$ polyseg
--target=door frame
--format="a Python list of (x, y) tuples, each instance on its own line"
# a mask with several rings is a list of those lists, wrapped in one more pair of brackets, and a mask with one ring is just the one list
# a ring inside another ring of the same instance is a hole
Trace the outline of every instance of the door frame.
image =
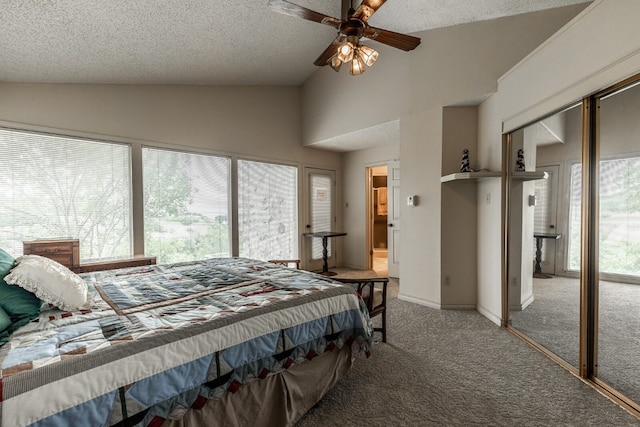
[[(374, 192), (373, 177), (378, 175), (374, 175), (375, 168), (386, 167), (386, 176), (388, 176), (388, 163), (386, 162), (379, 163), (367, 165), (365, 168), (366, 179), (365, 208), (365, 218), (366, 228), (365, 232), (366, 246), (366, 260), (365, 267), (370, 270), (373, 269), (374, 247), (373, 243), (374, 215), (374, 203), (373, 196)], [(387, 253), (389, 248), (387, 242)], [(387, 264), (388, 262), (388, 255), (387, 257)]]
[[(555, 232), (560, 234), (567, 235), (566, 230), (564, 233), (559, 231), (561, 228), (558, 223), (559, 177), (561, 166), (560, 164), (555, 163), (544, 165), (536, 166), (536, 171), (546, 171), (550, 176), (542, 182), (547, 182), (550, 195), (548, 202), (550, 214), (548, 226), (553, 224), (553, 229), (537, 230), (550, 233)], [(562, 257), (560, 255), (563, 251), (562, 244), (566, 239), (562, 242), (550, 239), (543, 243), (546, 257), (543, 257), (541, 267), (543, 273), (555, 275), (559, 268), (564, 271), (564, 267), (561, 262)]]
[(396, 159), (387, 161), (387, 189), (388, 195), (387, 236), (388, 259), (387, 263), (388, 275), (396, 278), (400, 278), (400, 240), (401, 234), (400, 230), (401, 220), (400, 214), (401, 208), (400, 189), (401, 181), (400, 172), (401, 168), (399, 160)]
[[(323, 261), (321, 256), (319, 259), (313, 259), (313, 254), (312, 249), (314, 240), (320, 240), (313, 237), (305, 237), (304, 234), (311, 231), (311, 204), (312, 200), (311, 179), (311, 175), (322, 175), (329, 176), (332, 182), (331, 195), (330, 199), (331, 205), (331, 230), (327, 231), (336, 231), (337, 221), (336, 209), (337, 191), (337, 171), (330, 169), (325, 169), (305, 166), (303, 174), (303, 198), (304, 202), (303, 217), (303, 221), (300, 222), (302, 230), (302, 242), (300, 254), (303, 268), (313, 271), (322, 270)], [(337, 239), (329, 239), (329, 243), (331, 250), (328, 262), (330, 266), (335, 266), (337, 258)]]

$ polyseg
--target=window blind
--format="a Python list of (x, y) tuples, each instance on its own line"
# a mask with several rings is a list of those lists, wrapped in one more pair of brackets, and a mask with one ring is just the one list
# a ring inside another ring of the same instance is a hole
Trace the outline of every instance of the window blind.
[[(640, 157), (630, 157), (626, 158), (600, 161), (599, 200), (600, 209), (599, 216), (599, 272), (636, 276), (640, 276), (640, 239)], [(581, 164), (573, 164), (571, 170), (570, 221), (569, 250), (569, 270), (579, 270), (580, 254), (580, 217), (581, 195)]]
[(131, 188), (130, 149), (128, 145), (64, 136), (29, 132), (0, 128), (0, 162), (2, 169), (0, 181), (3, 190), (0, 194), (0, 246), (15, 256), (22, 254), (22, 241), (40, 239), (76, 238), (80, 239), (80, 259), (85, 260), (130, 256), (132, 251), (131, 234)]
[[(330, 177), (325, 175), (311, 175), (311, 230), (314, 232), (327, 231), (331, 231), (332, 217), (332, 181)], [(312, 260), (323, 259), (323, 254), (322, 239), (312, 239)], [(332, 257), (332, 243), (330, 238), (327, 247), (328, 256)]]
[(244, 160), (238, 160), (238, 210), (239, 252), (240, 256), (264, 260), (275, 259), (289, 259), (298, 258), (298, 172), (297, 167)]
[(159, 263), (169, 263), (216, 257), (230, 257), (229, 194), (230, 163), (228, 158), (217, 156), (143, 147), (143, 187), (145, 252), (155, 255)]

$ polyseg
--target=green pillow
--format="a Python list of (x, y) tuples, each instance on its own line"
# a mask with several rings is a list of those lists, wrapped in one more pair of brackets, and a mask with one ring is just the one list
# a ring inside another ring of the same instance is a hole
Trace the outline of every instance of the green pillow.
[(4, 277), (8, 274), (15, 262), (15, 258), (0, 248), (0, 307), (9, 317), (14, 325), (13, 330), (27, 323), (31, 320), (39, 316), (42, 301), (32, 293), (18, 286), (13, 285), (9, 285), (4, 281)]
[(8, 328), (11, 324), (12, 323), (10, 318), (8, 314), (0, 307), (0, 332), (2, 332)]

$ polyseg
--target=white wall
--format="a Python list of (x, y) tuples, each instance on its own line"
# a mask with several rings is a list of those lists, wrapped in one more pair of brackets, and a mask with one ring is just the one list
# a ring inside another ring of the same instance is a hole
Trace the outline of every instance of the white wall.
[[(481, 157), (494, 164), (499, 164), (502, 132), (515, 129), (599, 90), (624, 79), (640, 71), (640, 34), (636, 21), (640, 13), (640, 3), (636, 0), (598, 0), (513, 68), (500, 79), (498, 92), (479, 107), (480, 127), (479, 149)], [(501, 314), (500, 271), (492, 269), (479, 276), (479, 306), (483, 307), (483, 313), (495, 321)], [(479, 238), (478, 249), (481, 258), (498, 258), (501, 251), (500, 242), (493, 239), (485, 240)], [(492, 215), (485, 206), (479, 205), (479, 228), (496, 229), (501, 217)]]
[(86, 134), (95, 134), (127, 141), (136, 140), (260, 157), (268, 159), (306, 163), (333, 168), (339, 166), (340, 156), (336, 153), (307, 148), (301, 146), (301, 89), (294, 87), (225, 87), (191, 86), (115, 85), (77, 85), (9, 84), (0, 84), (0, 121), (32, 128), (41, 127)]
[(349, 184), (344, 186), (342, 207), (344, 230), (348, 230), (348, 236), (342, 239), (343, 245), (343, 251), (350, 256), (342, 258), (344, 266), (357, 269), (366, 269), (367, 265), (366, 224), (366, 167), (380, 165), (399, 158), (399, 141), (389, 141), (388, 145), (371, 149), (354, 151), (344, 154), (342, 163), (343, 181)]
[[(441, 186), (441, 307), (455, 309), (476, 309), (477, 262), (476, 256), (477, 236), (476, 207), (477, 203), (476, 188), (477, 182), (473, 180), (450, 181)], [(477, 150), (477, 107), (448, 107), (443, 109), (442, 164), (442, 175), (459, 172), (463, 149), (469, 149), (469, 160), (471, 169), (478, 169)]]
[[(415, 50), (408, 53), (381, 46), (379, 60), (361, 76), (352, 77), (344, 70), (338, 74), (326, 67), (321, 69), (305, 83), (303, 90), (303, 132), (305, 145), (396, 120), (400, 121), (401, 201), (409, 195), (418, 195), (421, 205), (410, 209), (403, 202), (401, 212), (401, 244), (400, 249), (401, 297), (435, 307), (441, 307), (441, 186), (443, 126), (442, 108), (465, 101), (478, 99), (497, 90), (497, 79), (513, 65), (560, 28), (585, 6), (581, 5), (500, 19), (421, 32), (422, 44)], [(360, 265), (364, 256), (361, 250), (366, 243), (353, 242), (356, 236), (351, 234), (344, 259), (351, 265)], [(360, 169), (352, 173), (363, 175), (366, 165), (351, 155), (346, 155), (349, 160), (344, 167)], [(344, 195), (363, 191), (360, 182), (344, 179)], [(493, 156), (478, 155), (477, 167), (495, 168)], [(498, 193), (494, 194), (492, 207), (499, 207), (499, 182)], [(464, 292), (476, 293), (474, 282)], [(497, 236), (482, 236), (500, 241), (499, 227)], [(363, 210), (350, 204), (350, 210)], [(497, 170), (501, 166), (498, 157)]]

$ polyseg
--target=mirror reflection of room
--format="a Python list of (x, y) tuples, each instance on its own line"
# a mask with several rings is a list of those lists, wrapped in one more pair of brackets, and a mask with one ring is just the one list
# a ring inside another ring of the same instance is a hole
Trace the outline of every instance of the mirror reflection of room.
[(511, 184), (510, 250), (510, 313), (512, 325), (575, 367), (578, 367), (579, 347), (579, 318), (580, 208), (581, 192), (579, 171), (581, 164), (582, 133), (581, 126), (581, 106), (577, 105), (548, 117), (513, 133), (513, 165), (516, 161), (517, 150), (523, 148), (525, 168), (529, 172), (543, 172), (546, 178), (526, 180), (513, 178)]
[(640, 401), (640, 284), (640, 86), (635, 86), (603, 98), (600, 104), (600, 135), (599, 223), (598, 232), (599, 236), (598, 329), (597, 377), (636, 402)]
[[(580, 353), (580, 338), (581, 209), (583, 204), (582, 185), (582, 105), (578, 105), (513, 132), (511, 156), (520, 148), (524, 148), (527, 171), (545, 171), (547, 178), (528, 181), (512, 178), (510, 190), (509, 243), (509, 313), (511, 326), (578, 370)], [(640, 402), (640, 356), (638, 350), (640, 339), (640, 210), (640, 86), (635, 86), (606, 95), (600, 101), (596, 131), (599, 149), (597, 189), (595, 193), (599, 207), (597, 218), (597, 258), (587, 261), (598, 265), (598, 276), (594, 290), (597, 302), (597, 311), (594, 317), (596, 346), (594, 352), (596, 363), (595, 378), (635, 402)], [(558, 236), (535, 239), (537, 235)]]

